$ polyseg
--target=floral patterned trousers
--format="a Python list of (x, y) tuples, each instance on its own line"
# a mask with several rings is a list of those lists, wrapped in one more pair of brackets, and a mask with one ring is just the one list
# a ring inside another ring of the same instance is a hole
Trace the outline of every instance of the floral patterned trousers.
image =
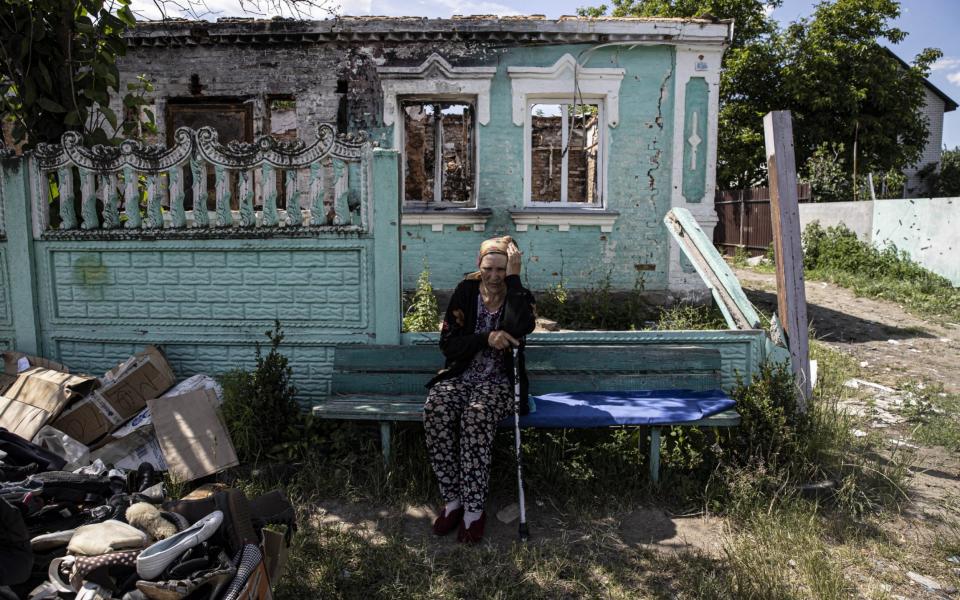
[(424, 406), (424, 423), (427, 448), (432, 467), (436, 475), (444, 502), (460, 500), (467, 511), (482, 512), (488, 489), (493, 441), (498, 423), (513, 412), (513, 396), (509, 383), (467, 383), (455, 378), (436, 383), (430, 390)]

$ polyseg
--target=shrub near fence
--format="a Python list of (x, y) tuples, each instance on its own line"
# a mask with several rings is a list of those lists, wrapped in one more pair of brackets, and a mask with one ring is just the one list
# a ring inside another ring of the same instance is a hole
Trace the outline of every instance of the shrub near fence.
[(253, 362), (252, 346), (278, 318), (282, 323), (302, 401), (326, 394), (333, 346), (346, 343), (397, 343), (400, 331), (397, 159), (394, 151), (375, 149), (361, 136), (337, 136), (329, 125), (322, 125), (315, 141), (282, 142), (264, 137), (251, 144), (220, 144), (214, 129), (178, 130), (172, 147), (147, 146), (128, 139), (118, 147), (83, 147), (75, 134), (66, 134), (61, 145), (39, 147), (34, 156), (4, 160), (0, 184), (8, 238), (0, 243), (0, 346), (41, 353), (79, 370), (100, 373), (147, 343), (162, 344), (177, 375), (223, 371)]

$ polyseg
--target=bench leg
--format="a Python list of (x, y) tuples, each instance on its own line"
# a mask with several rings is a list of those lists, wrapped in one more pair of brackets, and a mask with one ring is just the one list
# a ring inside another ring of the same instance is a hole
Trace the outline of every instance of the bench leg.
[(659, 483), (660, 449), (661, 444), (660, 433), (660, 428), (654, 426), (651, 430), (650, 455), (650, 462), (649, 464), (651, 481), (656, 484)]
[(382, 421), (379, 423), (380, 427), (380, 431), (382, 454), (385, 467), (389, 467), (390, 461), (391, 439), (391, 422), (387, 421)]

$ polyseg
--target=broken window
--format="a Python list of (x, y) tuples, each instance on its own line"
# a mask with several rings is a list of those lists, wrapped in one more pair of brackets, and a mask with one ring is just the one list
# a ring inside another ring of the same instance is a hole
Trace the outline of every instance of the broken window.
[(449, 202), (466, 204), (472, 203), (476, 169), (475, 146), (475, 112), (472, 104), (462, 101), (407, 100), (401, 102), (404, 131), (404, 199), (408, 202)]
[(599, 104), (551, 102), (539, 102), (530, 105), (530, 200), (535, 203), (542, 202), (565, 204), (600, 204), (601, 117)]

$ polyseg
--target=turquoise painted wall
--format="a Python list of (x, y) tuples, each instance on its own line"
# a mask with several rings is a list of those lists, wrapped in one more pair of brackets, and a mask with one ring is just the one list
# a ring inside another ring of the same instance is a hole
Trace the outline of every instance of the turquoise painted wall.
[(12, 319), (12, 311), (10, 295), (10, 286), (8, 276), (6, 241), (0, 241), (0, 350), (6, 350), (13, 346), (14, 335)]
[[(670, 46), (645, 46), (632, 49), (614, 47), (593, 51), (585, 67), (621, 67), (627, 70), (620, 87), (620, 124), (606, 130), (609, 137), (607, 208), (621, 213), (611, 233), (601, 233), (599, 226), (572, 226), (568, 232), (559, 232), (557, 226), (531, 226), (527, 232), (517, 233), (507, 210), (523, 208), (523, 127), (512, 124), (511, 85), (506, 69), (511, 66), (551, 66), (566, 53), (576, 57), (590, 45), (563, 45), (532, 48), (510, 48), (492, 58), (498, 69), (491, 85), (490, 124), (479, 127), (479, 176), (478, 207), (494, 209), (484, 232), (464, 231), (448, 224), (440, 234), (427, 226), (404, 226), (400, 240), (403, 247), (403, 286), (412, 289), (426, 259), (429, 263), (433, 285), (439, 289), (452, 289), (464, 273), (475, 268), (476, 251), (482, 240), (497, 235), (515, 235), (525, 256), (523, 278), (532, 290), (543, 290), (562, 281), (570, 288), (590, 287), (608, 276), (615, 287), (631, 290), (641, 275), (646, 289), (663, 290), (667, 287), (668, 235), (661, 221), (670, 207), (671, 147), (672, 134), (674, 53)], [(383, 137), (392, 141), (392, 132)]]
[(148, 343), (162, 344), (177, 374), (184, 377), (199, 372), (215, 373), (254, 365), (254, 342), (267, 342), (264, 332), (279, 318), (287, 336), (285, 353), (292, 359), (295, 380), (303, 400), (315, 399), (327, 393), (333, 344), (373, 342), (373, 239), (366, 235), (338, 238), (230, 240), (98, 241), (42, 241), (36, 243), (36, 269), (40, 299), (41, 343), (44, 355), (58, 359), (74, 369), (100, 374)]

